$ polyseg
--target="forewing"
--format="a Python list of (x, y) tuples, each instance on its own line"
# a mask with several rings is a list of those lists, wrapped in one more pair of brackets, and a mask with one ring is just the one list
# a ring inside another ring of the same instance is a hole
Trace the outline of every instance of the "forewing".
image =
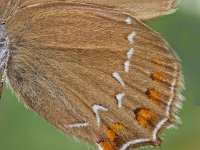
[[(1, 0), (5, 2), (4, 3), (2, 2), (5, 6), (1, 9), (5, 9), (5, 8), (9, 9), (9, 7), (12, 8), (12, 7), (15, 8), (19, 7), (19, 8), (35, 5), (54, 2), (58, 1), (65, 2), (66, 2), (87, 3), (93, 5), (101, 5), (101, 6), (106, 8), (122, 10), (126, 12), (129, 12), (137, 18), (143, 20), (149, 20), (156, 17), (168, 14), (171, 12), (173, 12), (174, 7), (177, 2), (176, 0), (8, 0)], [(14, 9), (10, 9), (9, 13), (11, 11)]]
[(14, 15), (7, 21), (8, 34), (10, 38), (12, 54), (8, 66), (8, 76), (11, 86), (23, 102), (34, 110), (41, 116), (66, 133), (83, 139), (89, 142), (99, 144), (104, 150), (121, 149), (125, 149), (158, 142), (157, 133), (173, 121), (173, 109), (177, 100), (180, 81), (180, 66), (178, 61), (172, 51), (166, 43), (159, 35), (128, 14), (124, 14), (118, 11), (104, 9), (81, 4), (76, 4), (54, 3), (25, 8)]

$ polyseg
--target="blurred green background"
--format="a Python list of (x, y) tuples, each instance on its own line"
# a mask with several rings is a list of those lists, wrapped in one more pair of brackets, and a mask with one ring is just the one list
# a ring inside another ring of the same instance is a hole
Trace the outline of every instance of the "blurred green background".
[[(152, 148), (152, 150), (200, 150), (200, 74), (200, 4), (200, 0), (183, 0), (179, 6), (179, 10), (174, 14), (156, 19), (153, 22), (146, 23), (151, 27), (160, 33), (165, 38), (180, 57), (182, 61), (183, 73), (185, 77), (186, 89), (183, 94), (186, 98), (183, 109), (180, 112), (180, 116), (182, 120), (182, 125), (179, 125), (177, 131), (176, 129), (172, 129), (165, 131), (162, 137), (165, 139), (161, 147), (157, 148)], [(9, 89), (5, 89), (0, 104), (0, 150), (94, 150), (96, 149), (84, 143), (80, 143), (71, 138), (67, 137), (38, 116), (34, 113), (26, 109), (22, 104), (18, 102), (16, 98)]]

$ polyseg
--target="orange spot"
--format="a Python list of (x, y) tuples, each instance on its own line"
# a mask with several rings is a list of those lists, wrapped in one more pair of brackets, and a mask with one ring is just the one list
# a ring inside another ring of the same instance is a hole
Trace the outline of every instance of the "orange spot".
[(136, 111), (136, 118), (138, 122), (141, 127), (146, 128), (150, 125), (151, 120), (155, 117), (155, 113), (152, 111), (148, 109), (142, 108), (137, 110)]
[(123, 124), (119, 123), (115, 123), (111, 125), (109, 130), (106, 131), (106, 135), (109, 140), (113, 142), (117, 137), (117, 133), (125, 128), (125, 126)]
[(154, 57), (153, 62), (158, 65), (162, 65), (162, 61), (159, 59), (155, 58)]
[(115, 123), (111, 125), (110, 128), (112, 131), (116, 133), (117, 132), (124, 129), (125, 127), (123, 124), (119, 123)]
[(111, 130), (107, 130), (106, 133), (106, 135), (111, 142), (113, 142), (117, 137), (117, 135), (115, 134), (116, 133)]
[(160, 97), (160, 93), (156, 90), (154, 89), (150, 89), (152, 90), (149, 90), (145, 93), (149, 96), (148, 97), (154, 104), (159, 105), (160, 105), (160, 100), (158, 98)]
[(112, 145), (108, 142), (101, 142), (99, 143), (102, 149), (105, 150), (115, 150)]
[(151, 77), (153, 81), (154, 80), (158, 82), (158, 83), (162, 83), (164, 81), (164, 77), (162, 73), (160, 72), (155, 72), (157, 73), (152, 73)]

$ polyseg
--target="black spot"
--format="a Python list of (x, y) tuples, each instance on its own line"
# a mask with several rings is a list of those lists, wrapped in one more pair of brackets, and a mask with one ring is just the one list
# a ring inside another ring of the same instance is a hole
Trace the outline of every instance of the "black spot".
[(5, 42), (7, 40), (5, 38), (1, 38), (0, 41), (1, 42)]
[(0, 47), (3, 47), (5, 45), (2, 43), (0, 43)]

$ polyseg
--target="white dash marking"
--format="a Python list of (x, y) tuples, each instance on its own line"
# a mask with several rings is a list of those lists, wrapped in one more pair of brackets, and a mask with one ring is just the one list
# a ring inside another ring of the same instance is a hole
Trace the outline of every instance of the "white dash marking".
[(134, 43), (134, 37), (136, 36), (136, 32), (134, 30), (127, 38), (130, 43)]
[(118, 107), (121, 108), (122, 106), (122, 100), (125, 95), (125, 93), (120, 93), (116, 95), (116, 98), (118, 102)]
[(128, 25), (132, 24), (132, 20), (131, 17), (128, 17), (125, 21)]
[(120, 76), (116, 71), (115, 73), (114, 71), (113, 76), (118, 82), (122, 84), (122, 86), (125, 86), (125, 84), (121, 77)]
[(174, 95), (174, 88), (176, 83), (176, 79), (175, 78), (172, 84), (171, 83), (170, 91), (170, 95), (171, 93), (169, 101), (167, 105), (166, 112), (166, 113), (169, 118), (170, 112), (170, 108), (173, 101)]
[(127, 53), (127, 58), (130, 59), (132, 58), (130, 57), (132, 57), (134, 53), (134, 49), (132, 47)]
[(130, 62), (128, 59), (124, 64), (125, 73), (126, 71), (128, 73), (129, 72)]
[(158, 132), (163, 125), (168, 121), (168, 118), (164, 118), (166, 119), (161, 120), (157, 125), (153, 132), (153, 133), (152, 137), (154, 142), (157, 140), (157, 136)]
[(89, 123), (85, 122), (87, 123), (80, 123), (68, 125), (69, 128), (78, 128), (85, 127), (89, 125)]
[(98, 111), (101, 111), (99, 110), (104, 111), (108, 111), (108, 109), (102, 106), (98, 105), (95, 105), (92, 107), (94, 114), (95, 112), (97, 124), (100, 125), (100, 116)]
[(127, 52), (127, 56), (128, 60), (124, 63), (124, 68), (126, 73), (127, 72), (128, 74), (130, 65), (130, 60), (134, 54), (134, 49), (132, 48)]
[(128, 142), (121, 147), (120, 150), (127, 150), (127, 148), (131, 145), (145, 142), (149, 142), (152, 140), (148, 139), (139, 139), (132, 141)]

